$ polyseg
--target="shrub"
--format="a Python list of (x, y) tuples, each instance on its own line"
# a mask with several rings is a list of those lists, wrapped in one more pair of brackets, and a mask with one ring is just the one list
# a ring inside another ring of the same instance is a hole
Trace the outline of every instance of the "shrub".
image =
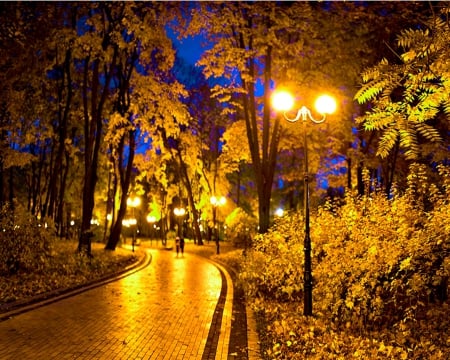
[[(440, 193), (436, 192), (426, 200), (432, 204), (430, 211), (424, 213), (422, 204), (418, 203), (416, 194), (412, 192), (410, 187), (405, 195), (388, 200), (383, 194), (374, 194), (369, 197), (358, 198), (351, 195), (347, 197), (345, 205), (339, 208), (331, 206), (320, 210), (312, 226), (314, 243), (315, 263), (314, 270), (316, 296), (322, 300), (317, 303), (320, 312), (329, 313), (336, 323), (343, 325), (350, 321), (354, 327), (388, 327), (406, 318), (420, 320), (429, 308), (430, 303), (444, 301), (447, 296), (448, 277), (450, 273), (449, 260), (449, 227), (444, 219), (450, 216), (450, 204), (446, 200), (445, 189)], [(423, 177), (422, 183), (414, 182), (415, 187), (425, 188), (427, 179)]]
[(235, 273), (236, 274), (240, 273), (241, 269), (242, 258), (243, 254), (243, 250), (232, 250), (234, 251), (229, 251), (225, 253), (221, 253), (220, 255), (212, 254), (210, 258), (214, 260), (225, 265), (227, 269)]
[(327, 203), (311, 216), (311, 232), (313, 263), (313, 280), (314, 317), (301, 317), (303, 284), (303, 248), (304, 228), (302, 216), (294, 214), (284, 217), (266, 234), (255, 239), (253, 248), (244, 261), (241, 278), (255, 309), (265, 314), (267, 337), (272, 340), (266, 355), (277, 359), (406, 358), (429, 358), (444, 359), (450, 352), (446, 329), (450, 325), (448, 315), (448, 279), (450, 272), (449, 250), (450, 178), (447, 169), (439, 168), (441, 182), (439, 186), (431, 184), (421, 166), (415, 166), (410, 177), (411, 185), (404, 195), (397, 194), (389, 201), (381, 192), (362, 197), (349, 194), (342, 205)]
[(253, 251), (247, 253), (245, 260), (245, 265), (240, 276), (241, 280), (245, 283), (247, 294), (251, 297), (260, 297), (270, 299), (276, 299), (280, 301), (292, 301), (300, 298), (303, 287), (303, 273), (300, 271), (303, 267), (303, 244), (298, 237), (302, 234), (298, 227), (302, 222), (301, 217), (297, 214), (289, 214), (283, 218), (278, 220), (272, 228), (266, 234), (256, 236), (253, 242)]
[(42, 270), (48, 258), (51, 254), (52, 243), (54, 236), (49, 229), (44, 226), (21, 207), (17, 205), (14, 211), (8, 206), (3, 206), (0, 210), (0, 229), (1, 233), (0, 242), (0, 274), (5, 275), (9, 275), (17, 273), (20, 271), (27, 271), (31, 270), (36, 271)]
[(257, 227), (257, 219), (247, 213), (241, 208), (236, 208), (227, 218), (226, 222), (227, 230), (227, 239), (231, 241), (234, 246), (240, 247), (247, 248), (251, 246), (251, 239), (255, 234)]

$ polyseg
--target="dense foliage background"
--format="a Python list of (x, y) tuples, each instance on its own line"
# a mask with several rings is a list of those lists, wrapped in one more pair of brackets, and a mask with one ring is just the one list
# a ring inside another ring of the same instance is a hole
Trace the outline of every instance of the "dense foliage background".
[[(447, 47), (448, 29), (446, 2), (229, 2), (225, 3), (93, 2), (70, 3), (14, 2), (0, 5), (0, 81), (1, 85), (0, 128), (0, 204), (19, 202), (36, 218), (49, 218), (60, 237), (78, 236), (81, 251), (92, 232), (112, 250), (119, 242), (124, 220), (137, 219), (137, 230), (148, 236), (155, 224), (161, 238), (179, 225), (173, 208), (186, 207), (187, 215), (182, 219), (185, 232), (201, 245), (203, 238), (211, 239), (214, 228), (236, 222), (232, 217), (243, 212), (253, 219), (249, 232), (264, 232), (271, 226), (276, 208), (292, 210), (303, 207), (302, 172), (306, 155), (301, 136), (307, 131), (313, 206), (321, 202), (326, 195), (341, 196), (348, 190), (364, 194), (363, 169), (390, 195), (392, 183), (404, 190), (411, 160), (428, 164), (432, 168), (446, 160), (448, 151)], [(272, 108), (271, 95), (276, 87), (285, 87), (295, 94), (299, 106), (309, 106), (322, 91), (336, 96), (338, 111), (320, 126), (289, 124)], [(190, 60), (179, 48), (184, 39), (199, 44), (200, 52)], [(210, 200), (214, 196), (228, 198), (222, 209), (216, 209)], [(141, 196), (140, 208), (130, 209), (127, 199)]]

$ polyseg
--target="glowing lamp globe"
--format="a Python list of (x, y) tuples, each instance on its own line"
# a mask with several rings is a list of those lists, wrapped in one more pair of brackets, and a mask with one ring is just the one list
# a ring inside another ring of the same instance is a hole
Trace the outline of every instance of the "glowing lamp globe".
[(272, 101), (272, 103), (275, 109), (279, 111), (286, 111), (291, 110), (294, 104), (294, 99), (293, 97), (289, 92), (285, 91), (278, 91), (273, 94)]
[(141, 199), (139, 197), (135, 197), (133, 198), (128, 198), (127, 201), (127, 205), (133, 207), (133, 208), (138, 207), (139, 207), (141, 203)]
[(322, 114), (332, 114), (336, 109), (336, 104), (335, 99), (328, 95), (322, 95), (316, 100), (315, 107), (318, 112)]

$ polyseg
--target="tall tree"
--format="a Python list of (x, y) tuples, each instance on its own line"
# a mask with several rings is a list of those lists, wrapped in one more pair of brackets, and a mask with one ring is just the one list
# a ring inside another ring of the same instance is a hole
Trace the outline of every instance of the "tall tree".
[[(40, 216), (50, 216), (61, 227), (65, 188), (68, 171), (68, 125), (72, 95), (70, 50), (61, 35), (64, 24), (71, 26), (71, 15), (75, 13), (69, 8), (52, 4), (33, 4), (17, 3), (2, 7), (2, 42), (5, 46), (2, 50), (2, 67), (3, 101), (10, 120), (8, 134), (18, 133), (11, 143), (16, 152), (32, 154), (36, 157), (20, 156), (34, 160), (27, 163), (22, 160), (8, 163), (16, 168), (28, 182), (28, 206), (33, 214)], [(47, 172), (48, 183), (41, 181), (43, 173)], [(16, 61), (20, 52), (22, 61)], [(10, 176), (10, 183), (17, 183), (12, 181)], [(22, 185), (18, 189), (26, 187)]]
[[(63, 8), (60, 9), (56, 8), (55, 18), (60, 17), (58, 24), (50, 35), (51, 41), (48, 47), (49, 52), (53, 52), (53, 67), (49, 72), (49, 78), (52, 80), (50, 86), (54, 85), (54, 89), (48, 89), (48, 92), (56, 95), (53, 102), (54, 112), (52, 124), (54, 135), (54, 162), (51, 167), (51, 172), (49, 177), (48, 194), (47, 201), (42, 212), (44, 216), (48, 214), (54, 219), (57, 226), (57, 232), (61, 235), (65, 234), (63, 217), (65, 195), (71, 158), (70, 154), (71, 140), (70, 135), (72, 105), (74, 94), (72, 75), (74, 71), (74, 66), (72, 56), (72, 47), (73, 37), (70, 36), (66, 38), (60, 36), (63, 26), (67, 26), (68, 31), (74, 31), (76, 27), (76, 10), (72, 8)], [(73, 132), (76, 126), (72, 125)]]
[[(132, 172), (136, 167), (134, 160), (138, 144), (142, 146), (151, 142), (151, 146), (158, 146), (160, 134), (163, 130), (171, 134), (179, 132), (179, 127), (186, 121), (187, 113), (179, 99), (184, 94), (183, 89), (180, 85), (171, 79), (169, 72), (173, 65), (174, 59), (174, 53), (170, 39), (165, 34), (164, 27), (169, 15), (164, 6), (158, 3), (141, 3), (137, 4), (125, 3), (122, 10), (122, 23), (128, 24), (122, 33), (126, 31), (126, 35), (121, 35), (117, 57), (117, 64), (112, 81), (113, 87), (116, 91), (113, 102), (113, 110), (108, 127), (107, 141), (110, 145), (111, 156), (114, 160), (115, 168), (114, 174), (118, 175), (119, 193), (119, 208), (105, 249), (114, 250), (118, 242), (122, 227), (122, 221), (126, 212)], [(152, 151), (147, 144), (148, 152)]]
[[(85, 14), (80, 14), (79, 25), (80, 29), (84, 30), (82, 35), (76, 38), (76, 60), (79, 61), (82, 74), (81, 87), (83, 132), (84, 142), (84, 181), (82, 194), (83, 204), (82, 209), (81, 234), (78, 248), (80, 252), (85, 248), (90, 255), (90, 230), (94, 204), (94, 197), (97, 181), (97, 172), (98, 162), (103, 136), (103, 123), (111, 89), (111, 82), (117, 65), (121, 35), (124, 5), (120, 2), (114, 6), (110, 3), (101, 3), (85, 6)], [(82, 15), (86, 16), (85, 22), (81, 24)]]
[[(319, 21), (324, 9), (314, 8), (308, 3), (266, 3), (229, 3), (222, 5), (209, 3), (201, 6), (190, 21), (188, 34), (203, 32), (214, 45), (211, 50), (206, 51), (199, 65), (203, 66), (206, 76), (219, 78), (218, 85), (213, 88), (213, 96), (228, 105), (223, 107), (225, 115), (233, 111), (237, 113), (236, 120), (244, 120), (258, 198), (259, 228), (261, 232), (265, 232), (269, 225), (271, 207), (270, 203), (276, 170), (277, 159), (280, 140), (284, 132), (279, 116), (271, 112), (270, 98), (274, 81), (294, 84), (294, 90), (303, 92), (305, 99), (309, 99), (312, 88), (319, 89), (332, 82), (333, 74), (325, 71), (332, 67), (328, 64), (335, 57), (338, 47), (334, 46), (334, 52), (325, 46), (332, 43), (346, 29), (342, 28), (334, 34), (333, 40), (325, 38), (322, 34), (324, 22)], [(313, 80), (315, 85), (309, 86)], [(339, 89), (334, 92), (339, 95)]]

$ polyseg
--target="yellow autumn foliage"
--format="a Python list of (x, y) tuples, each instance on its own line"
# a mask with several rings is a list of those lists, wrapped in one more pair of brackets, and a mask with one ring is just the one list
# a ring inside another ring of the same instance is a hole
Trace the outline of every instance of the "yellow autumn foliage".
[[(325, 204), (311, 217), (311, 230), (313, 265), (313, 317), (303, 317), (303, 217), (298, 214), (290, 214), (282, 219), (266, 234), (255, 239), (253, 249), (244, 261), (242, 279), (249, 299), (258, 299), (256, 309), (269, 325), (265, 335), (273, 348), (265, 355), (272, 359), (449, 359), (450, 347), (447, 333), (450, 326), (448, 297), (450, 268), (448, 219), (450, 215), (450, 175), (448, 170), (439, 168), (439, 184), (434, 184), (422, 173), (404, 194), (387, 200), (384, 194), (375, 193), (362, 197), (348, 195), (343, 205)], [(426, 199), (419, 195), (431, 188), (434, 195)], [(420, 166), (412, 169), (420, 173)]]

